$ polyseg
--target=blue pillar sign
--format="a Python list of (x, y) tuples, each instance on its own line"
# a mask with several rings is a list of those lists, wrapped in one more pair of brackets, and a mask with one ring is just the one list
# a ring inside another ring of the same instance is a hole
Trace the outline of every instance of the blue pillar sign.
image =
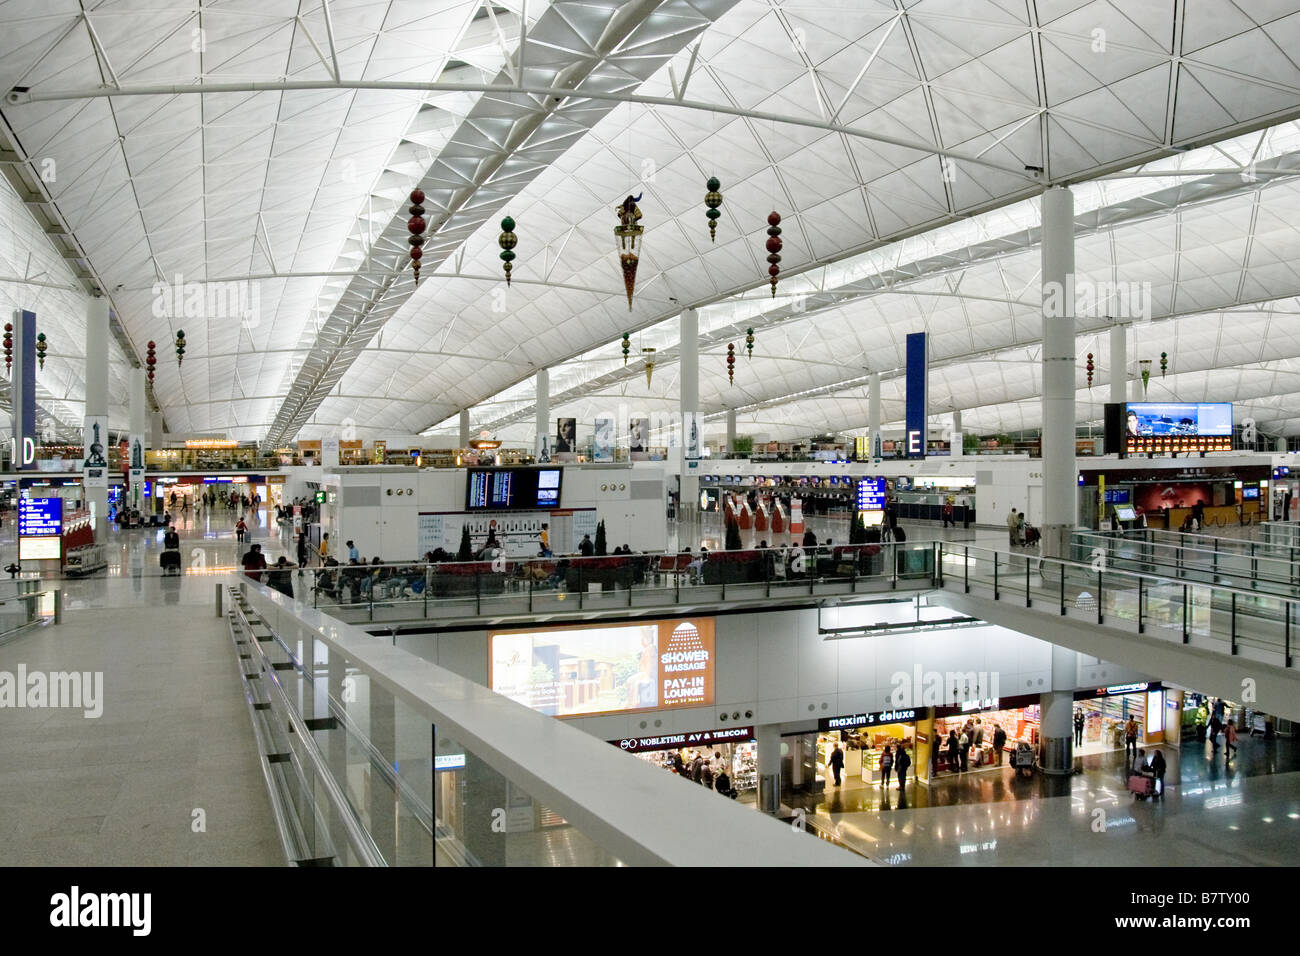
[(906, 396), (904, 454), (907, 458), (926, 458), (928, 405), (927, 397), (928, 375), (927, 348), (927, 333), (919, 332), (906, 335)]

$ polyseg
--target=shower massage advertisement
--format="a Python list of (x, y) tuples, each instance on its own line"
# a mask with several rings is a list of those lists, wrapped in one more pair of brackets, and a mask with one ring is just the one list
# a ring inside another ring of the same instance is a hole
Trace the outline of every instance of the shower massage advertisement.
[(491, 689), (539, 712), (560, 718), (713, 704), (714, 678), (714, 618), (694, 618), (625, 624), (489, 632)]

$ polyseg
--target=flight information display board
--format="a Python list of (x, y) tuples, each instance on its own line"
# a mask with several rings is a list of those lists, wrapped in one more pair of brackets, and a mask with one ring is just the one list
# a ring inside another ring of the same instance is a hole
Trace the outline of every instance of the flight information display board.
[(865, 477), (857, 480), (857, 510), (861, 512), (872, 511), (884, 511), (887, 503), (886, 479), (882, 477)]
[(1231, 403), (1144, 403), (1126, 403), (1125, 410), (1124, 445), (1126, 454), (1159, 453), (1170, 454), (1215, 451), (1228, 451), (1232, 450), (1233, 416)]
[(61, 559), (61, 550), (63, 523), (63, 499), (58, 497), (43, 498), (19, 498), (19, 560)]
[(63, 499), (58, 497), (48, 498), (19, 498), (19, 537), (34, 536), (57, 536), (62, 534), (63, 512)]
[(467, 511), (540, 509), (559, 508), (561, 499), (562, 469), (512, 468), (470, 469), (467, 476)]

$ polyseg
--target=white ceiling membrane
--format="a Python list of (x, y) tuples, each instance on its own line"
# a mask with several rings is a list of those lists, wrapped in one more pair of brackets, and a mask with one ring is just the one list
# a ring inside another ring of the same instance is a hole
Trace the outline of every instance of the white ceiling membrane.
[[(486, 21), (476, 3), (228, 4), (206, 7), (103, 3), (91, 11), (13, 0), (0, 11), (0, 86), (85, 94), (4, 107), (27, 164), (53, 158), (60, 172), (49, 191), (109, 289), (138, 355), (149, 338), (159, 343), (158, 397), (173, 428), (271, 440), (334, 434), (350, 424), (367, 437), (416, 432), (515, 389), (539, 368), (552, 368), (553, 389), (581, 388), (588, 377), (557, 368), (568, 359), (605, 352), (626, 331), (646, 335), (685, 306), (769, 296), (764, 247), (767, 212), (781, 212), (784, 244), (779, 290), (828, 288), (830, 264), (1028, 198), (1048, 183), (1083, 180), (1300, 116), (1300, 73), (1292, 59), (1300, 18), (1295, 2), (1230, 5), (926, 0), (916, 3), (634, 2), (527, 4), (524, 80), (547, 87), (573, 75), (587, 94), (550, 103), (538, 93), (485, 93), (473, 83), (511, 83), (522, 4), (504, 3)], [(258, 282), (258, 318), (156, 315), (155, 281)], [(427, 175), (426, 192), (451, 210), (429, 243), (418, 292), (405, 268), (404, 195)], [(766, 390), (851, 380), (876, 366), (845, 349), (797, 352)], [(630, 315), (615, 254), (613, 205), (639, 192), (647, 235)], [(1029, 342), (1035, 324), (1003, 301), (998, 314), (935, 335), (983, 347)], [(1225, 301), (1187, 258), (1170, 295), (1181, 308)], [(496, 241), (503, 212), (517, 220), (513, 285), (504, 290)], [(720, 177), (724, 196), (716, 243), (709, 242), (702, 198), (708, 175)], [(128, 95), (131, 87), (233, 84), (229, 92)], [(807, 337), (811, 350), (839, 324), (864, 321), (827, 311)], [(978, 311), (967, 281), (941, 297), (962, 313)], [(492, 420), (530, 404), (517, 397), (473, 413)], [(440, 89), (358, 89), (355, 84), (390, 80)], [(185, 327), (186, 364), (177, 370), (170, 341)], [(652, 391), (669, 397), (675, 373), (667, 362)], [(712, 325), (704, 312), (702, 334), (725, 335), (730, 319)], [(634, 95), (642, 101), (615, 104), (592, 97)], [(1252, 156), (1231, 154), (1222, 166), (1247, 166)], [(289, 81), (314, 89), (254, 89)], [(1230, 236), (1249, 245), (1249, 220)], [(981, 238), (1011, 235), (995, 224)]]
[[(861, 432), (867, 427), (869, 374), (881, 373), (883, 422), (888, 425), (902, 422), (905, 337), (910, 331), (930, 332), (930, 407), (933, 412), (962, 410), (964, 428), (996, 433), (1020, 430), (1039, 416), (1041, 306), (1039, 233), (1035, 227), (950, 251), (932, 247), (916, 259), (826, 292), (810, 292), (805, 311), (787, 307), (734, 321), (716, 306), (714, 330), (701, 334), (700, 406), (720, 430), (721, 409), (736, 408), (741, 427), (780, 440), (826, 431)], [(1152, 397), (1192, 401), (1255, 399), (1262, 373), (1239, 379), (1243, 367), (1272, 370), (1281, 395), (1300, 388), (1286, 385), (1286, 360), (1300, 356), (1300, 326), (1291, 321), (1300, 287), (1300, 175), (1300, 154), (1288, 153), (1267, 164), (1269, 173), (1249, 183), (1236, 174), (1217, 174), (1218, 190), (1197, 179), (1172, 188), (1201, 198), (1184, 204), (1164, 188), (1079, 215), (1075, 267), (1081, 283), (1120, 283), (1122, 295), (1078, 318), (1078, 421), (1099, 421), (1109, 376), (1109, 329), (1117, 318), (1130, 318), (1129, 378), (1138, 378), (1138, 359), (1150, 359), (1157, 372), (1160, 351), (1169, 353), (1173, 374), (1150, 387)], [(566, 370), (572, 375), (593, 367), (598, 373), (566, 391), (552, 386), (552, 414), (590, 423), (600, 414), (629, 418), (677, 408), (677, 344), (674, 339), (657, 359), (653, 383), (647, 386), (641, 362), (622, 363), (617, 341)], [(522, 387), (480, 406), (477, 422), (507, 440), (528, 441), (532, 427), (532, 394)], [(736, 383), (726, 380), (726, 344), (737, 348)], [(756, 329), (754, 358), (744, 354), (745, 328)], [(1088, 391), (1084, 363), (1091, 352), (1097, 369)], [(1254, 416), (1261, 423), (1279, 418), (1276, 410)]]

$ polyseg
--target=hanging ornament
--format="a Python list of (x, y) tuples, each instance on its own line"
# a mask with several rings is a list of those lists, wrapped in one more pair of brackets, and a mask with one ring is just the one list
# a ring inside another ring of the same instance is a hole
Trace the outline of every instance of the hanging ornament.
[(1144, 359), (1139, 362), (1141, 369), (1141, 379), (1143, 387), (1144, 397), (1147, 393), (1151, 372), (1152, 360)]
[(626, 365), (628, 361), (630, 349), (630, 334), (625, 332), (622, 337), (621, 346), (624, 363)]
[(11, 371), (12, 363), (13, 336), (12, 338), (13, 327), (11, 323), (5, 323), (4, 328), (3, 344), (5, 353), (6, 371), (8, 375)]
[(1088, 353), (1086, 362), (1087, 384), (1090, 389), (1093, 383), (1093, 377), (1095, 368), (1093, 359), (1094, 359), (1093, 353)]
[(778, 264), (781, 260), (780, 254), (783, 244), (780, 238), (781, 230), (779, 225), (781, 218), (778, 212), (774, 211), (769, 214), (768, 219), (769, 226), (767, 230), (768, 238), (766, 246), (768, 252), (769, 272), (773, 299), (775, 295), (780, 269)]
[(503, 262), (503, 267), (508, 286), (510, 285), (512, 266), (512, 261), (516, 258), (516, 254), (512, 251), (517, 242), (517, 236), (513, 231), (516, 223), (510, 216), (506, 216), (501, 222), (502, 231), (497, 241), (503, 251), (498, 255)]
[(186, 344), (183, 330), (178, 329), (175, 342), (175, 346), (178, 362), (178, 367), (183, 363), (183, 359)]
[(721, 185), (717, 177), (710, 177), (706, 183), (707, 193), (704, 201), (708, 209), (706, 213), (711, 237), (711, 241), (716, 241), (716, 226), (721, 214), (718, 209), (722, 202), (723, 198), (720, 191)]
[(734, 385), (735, 348), (733, 344), (729, 344), (727, 357), (726, 361), (728, 366), (727, 370), (730, 384)]
[(654, 358), (656, 349), (652, 347), (644, 347), (641, 349), (645, 363), (645, 369), (648, 387), (651, 383), (651, 379), (654, 366)]
[(752, 359), (752, 356), (755, 339), (753, 328), (747, 328), (746, 333), (746, 348), (748, 353), (747, 357)]
[(43, 369), (48, 346), (45, 333), (38, 333), (35, 348), (40, 369)]
[[(632, 301), (637, 268), (639, 261), (639, 248), (638, 243), (644, 231), (644, 227), (639, 224), (642, 214), (637, 205), (643, 193), (634, 197), (629, 195), (616, 210), (619, 221), (613, 232), (619, 241), (620, 260), (629, 307), (632, 312)], [(648, 373), (651, 366), (647, 365)]]
[(154, 380), (156, 361), (156, 343), (151, 340), (147, 344), (146, 366), (147, 368), (147, 379), (149, 387), (152, 388)]
[(1162, 379), (1165, 377), (1168, 366), (1168, 352), (1162, 352), (1160, 358), (1160, 366)]
[(411, 247), (409, 254), (415, 282), (418, 286), (419, 273), (422, 255), (422, 246), (425, 241), (424, 234), (427, 224), (423, 216), (425, 210), (422, 204), (425, 198), (423, 191), (417, 188), (410, 193), (409, 199), (411, 204), (408, 209), (410, 217), (407, 224), (410, 235), (408, 242)]

